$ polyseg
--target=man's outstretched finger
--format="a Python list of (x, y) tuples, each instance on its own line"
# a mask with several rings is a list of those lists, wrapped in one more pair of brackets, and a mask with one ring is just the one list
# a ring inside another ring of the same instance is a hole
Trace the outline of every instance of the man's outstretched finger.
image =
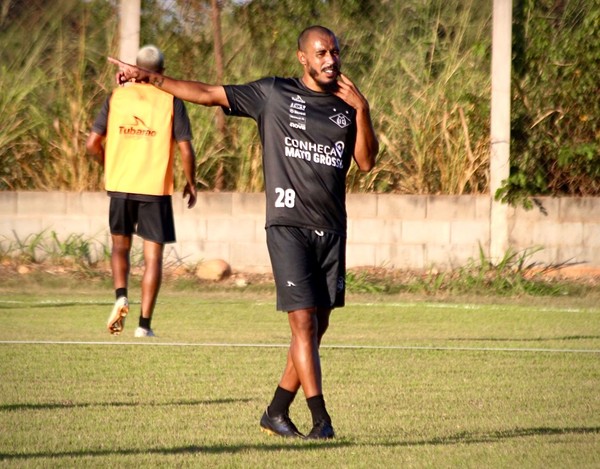
[(127, 64), (119, 60), (109, 56), (107, 59), (108, 62), (118, 66), (120, 67)]
[(137, 67), (126, 63), (111, 57), (107, 57), (108, 62), (118, 66), (119, 70), (119, 73), (127, 79), (136, 77), (138, 72), (137, 71)]

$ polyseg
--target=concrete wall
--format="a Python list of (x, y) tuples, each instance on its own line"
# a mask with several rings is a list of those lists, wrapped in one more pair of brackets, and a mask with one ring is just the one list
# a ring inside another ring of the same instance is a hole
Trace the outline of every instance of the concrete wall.
[[(366, 266), (418, 269), (434, 267), (441, 269), (462, 265), (472, 259), (478, 260), (480, 245), (488, 255), (490, 202), (489, 196), (432, 196), (349, 194), (347, 203), (349, 221), (347, 267)], [(178, 243), (166, 247), (166, 255), (192, 265), (202, 260), (221, 258), (229, 262), (236, 271), (269, 272), (270, 266), (265, 243), (264, 218), (265, 208), (264, 194), (216, 193), (200, 193), (196, 207), (188, 211), (180, 193), (173, 196)], [(536, 208), (530, 211), (510, 208), (509, 213), (509, 241), (514, 250), (542, 248), (526, 259), (547, 264), (566, 262), (580, 262), (592, 267), (600, 267), (600, 198), (539, 198), (545, 213)], [(108, 197), (102, 193), (38, 192), (0, 192), (0, 242), (4, 248), (18, 241), (24, 243), (43, 232), (55, 232), (60, 241), (74, 235), (83, 235), (99, 253), (110, 244), (108, 229)]]

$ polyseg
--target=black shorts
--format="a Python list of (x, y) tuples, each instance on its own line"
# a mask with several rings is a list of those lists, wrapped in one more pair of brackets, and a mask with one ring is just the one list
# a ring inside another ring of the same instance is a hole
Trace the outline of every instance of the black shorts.
[(300, 309), (316, 307), (328, 308), (341, 307), (345, 305), (345, 255), (346, 239), (338, 234), (288, 226), (272, 226), (267, 228), (267, 245), (271, 261), (277, 294), (277, 309), (283, 311), (294, 311)]
[(175, 229), (171, 197), (162, 197), (156, 201), (143, 201), (114, 197), (110, 197), (109, 224), (111, 234), (125, 235), (129, 236), (135, 233), (145, 240), (151, 241), (162, 244), (171, 243), (175, 242)]

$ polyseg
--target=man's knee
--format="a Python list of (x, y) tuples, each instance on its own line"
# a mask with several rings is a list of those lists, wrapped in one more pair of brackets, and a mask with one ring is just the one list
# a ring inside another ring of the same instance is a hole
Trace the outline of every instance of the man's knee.
[(293, 333), (298, 336), (312, 336), (317, 334), (318, 328), (318, 323), (316, 315), (316, 308), (307, 308), (288, 312), (288, 318)]
[(131, 238), (127, 236), (123, 235), (112, 235), (112, 251), (121, 254), (126, 254), (130, 250), (131, 244)]
[(164, 245), (159, 243), (148, 241), (144, 241), (144, 258), (146, 263), (150, 263), (161, 264), (163, 259)]

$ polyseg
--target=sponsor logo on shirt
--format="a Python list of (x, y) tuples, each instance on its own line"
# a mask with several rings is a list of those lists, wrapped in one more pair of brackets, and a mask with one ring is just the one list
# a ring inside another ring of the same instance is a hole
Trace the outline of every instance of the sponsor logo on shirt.
[(345, 146), (344, 142), (340, 141), (336, 142), (335, 141), (334, 147), (337, 154), (340, 159), (341, 157), (342, 159)]
[(301, 96), (297, 95), (291, 97), (291, 101), (289, 107), (289, 116), (290, 120), (289, 125), (290, 127), (302, 130), (306, 130), (306, 106), (305, 102)]
[(140, 136), (147, 137), (152, 137), (156, 136), (157, 132), (151, 129), (146, 125), (142, 119), (136, 116), (133, 116), (134, 122), (133, 124), (123, 125), (119, 125), (119, 134), (138, 137)]
[(328, 166), (340, 169), (343, 169), (344, 165), (343, 155), (345, 146), (343, 141), (336, 141), (333, 146), (320, 144), (312, 142), (289, 137), (285, 137), (284, 141), (285, 149), (285, 156), (309, 162)]

